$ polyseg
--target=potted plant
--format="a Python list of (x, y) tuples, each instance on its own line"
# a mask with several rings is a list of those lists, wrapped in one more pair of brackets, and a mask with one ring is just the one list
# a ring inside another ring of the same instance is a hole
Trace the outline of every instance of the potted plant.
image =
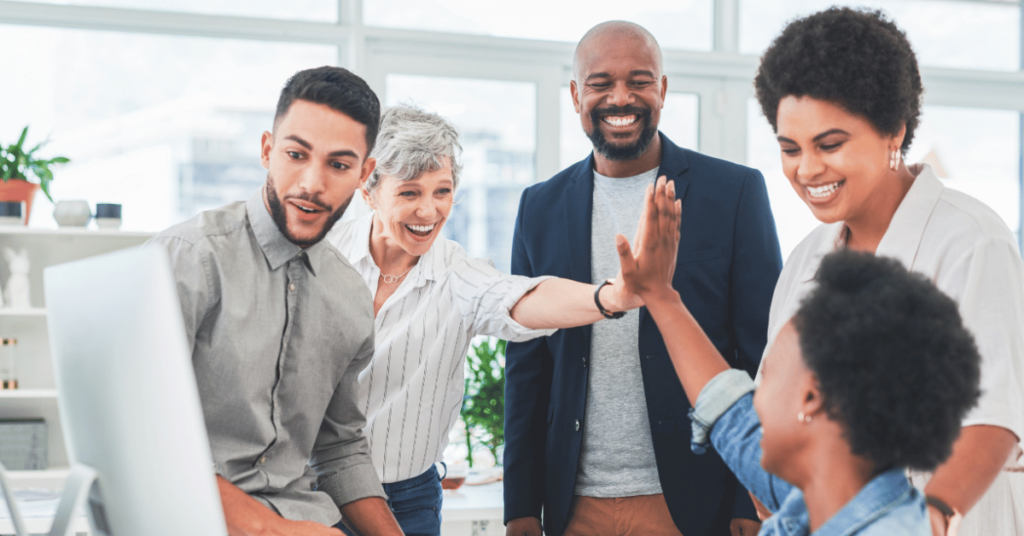
[(465, 393), (461, 413), (466, 426), (466, 445), (468, 450), (467, 459), (469, 466), (473, 466), (473, 446), (483, 446), (491, 452), (497, 465), (501, 462), (498, 451), (504, 441), (504, 393), (505, 373), (504, 366), (506, 341), (500, 339), (494, 343), (488, 339), (474, 346), (467, 356), (469, 373), (465, 381)]
[[(26, 208), (25, 214), (26, 222), (30, 211), (33, 198), (37, 188), (41, 188), (46, 196), (53, 202), (49, 189), (49, 184), (53, 179), (53, 172), (49, 169), (51, 165), (68, 163), (69, 159), (65, 157), (57, 157), (49, 159), (37, 158), (34, 153), (45, 145), (46, 141), (40, 143), (31, 149), (26, 151), (23, 146), (27, 137), (28, 125), (23, 130), (17, 142), (5, 147), (0, 144), (0, 177), (4, 181), (0, 186), (0, 200), (7, 201), (24, 201)], [(34, 177), (39, 183), (28, 180), (30, 176)]]

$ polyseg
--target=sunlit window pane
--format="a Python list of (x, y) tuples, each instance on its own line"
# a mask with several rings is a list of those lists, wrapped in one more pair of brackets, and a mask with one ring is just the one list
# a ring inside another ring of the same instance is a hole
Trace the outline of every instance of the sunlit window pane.
[(740, 0), (740, 48), (743, 53), (760, 55), (789, 21), (827, 8), (833, 5), (844, 5), (884, 10), (906, 32), (921, 65), (954, 68), (1015, 71), (1021, 69), (1021, 6), (1019, 2), (991, 2), (936, 0), (859, 0), (855, 2), (828, 0), (789, 0), (785, 2), (768, 2), (760, 0)]
[[(0, 83), (0, 102), (18, 102), (0, 114), (0, 144), (12, 143), (25, 125), (30, 125), (30, 144), (50, 137), (52, 143), (40, 151), (40, 156), (67, 155), (73, 163), (55, 169), (54, 198), (123, 204), (123, 229), (157, 231), (203, 210), (248, 197), (266, 178), (259, 161), (260, 135), (270, 127), (279, 92), (287, 78), (304, 68), (336, 63), (336, 47), (233, 40), (0, 26), (0, 48), (7, 51), (5, 64), (26, 83)], [(41, 195), (35, 203), (30, 226), (53, 227), (52, 206)]]
[(536, 120), (536, 87), (533, 83), (402, 75), (389, 75), (386, 80), (387, 105), (412, 104), (445, 117), (459, 129), (463, 153), (463, 169), (456, 195), (456, 204), (444, 228), (445, 235), (463, 245), (471, 256), (491, 258), (500, 271), (509, 273), (513, 232), (521, 191), (535, 181)]
[(928, 162), (947, 186), (975, 197), (996, 211), (1014, 232), (1019, 232), (1020, 176), (1019, 163), (1021, 154), (1020, 115), (1017, 111), (977, 109), (939, 106), (924, 106), (922, 114), (922, 121), (907, 157), (907, 162)]
[(616, 0), (522, 0), (515, 2), (486, 2), (475, 0), (364, 0), (364, 17), (366, 25), (446, 32), (467, 33), (530, 39), (576, 42), (595, 24), (609, 20), (625, 20), (637, 23), (649, 30), (658, 40), (662, 47), (696, 50), (711, 50), (713, 46), (713, 0), (650, 0), (643, 2), (623, 2)]
[[(666, 96), (664, 107), (661, 111), (659, 130), (678, 146), (693, 150), (699, 150), (699, 96), (695, 94), (669, 92)], [(569, 88), (563, 86), (560, 96), (560, 164), (563, 169), (586, 157), (593, 149), (592, 143), (583, 131), (579, 116), (575, 111)]]
[(291, 0), (284, 2), (277, 0), (247, 0), (243, 2), (236, 0), (21, 0), (40, 3), (138, 9), (216, 15), (229, 15), (245, 17), (272, 18), (326, 22), (336, 22), (338, 18), (338, 0)]
[[(922, 121), (906, 159), (908, 163), (928, 162), (947, 186), (966, 193), (985, 203), (999, 214), (1011, 230), (1019, 234), (1020, 172), (1019, 164), (1021, 156), (1020, 115), (1015, 111), (975, 109), (933, 106), (925, 106), (922, 113)], [(784, 258), (819, 223), (793, 190), (782, 172), (779, 146), (756, 101), (751, 98), (748, 108), (748, 165), (759, 169), (765, 176)]]

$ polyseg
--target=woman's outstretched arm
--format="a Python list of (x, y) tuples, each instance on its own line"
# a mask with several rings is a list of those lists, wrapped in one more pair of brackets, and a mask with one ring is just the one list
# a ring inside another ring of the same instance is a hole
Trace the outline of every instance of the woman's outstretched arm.
[[(530, 329), (562, 329), (591, 324), (605, 318), (598, 309), (594, 299), (594, 293), (598, 284), (587, 284), (560, 278), (552, 278), (544, 281), (522, 297), (510, 311), (513, 320)], [(640, 297), (626, 289), (620, 276), (612, 283), (601, 288), (600, 299), (603, 308), (612, 313), (631, 310), (644, 305)], [(648, 208), (654, 201), (654, 185), (648, 188), (644, 202), (644, 212), (641, 216), (636, 238), (639, 247), (643, 241), (643, 235)], [(667, 190), (665, 177), (660, 177), (657, 182), (661, 187), (663, 196)], [(677, 211), (681, 209), (676, 203), (672, 208)], [(676, 231), (674, 235), (677, 243), (679, 235)], [(653, 238), (658, 236), (657, 231), (652, 233)], [(677, 228), (679, 218), (676, 213)]]

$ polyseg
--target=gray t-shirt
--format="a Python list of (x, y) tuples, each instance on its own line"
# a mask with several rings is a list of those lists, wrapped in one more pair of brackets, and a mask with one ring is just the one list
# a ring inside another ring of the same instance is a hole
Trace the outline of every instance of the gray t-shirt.
[[(657, 494), (662, 492), (654, 454), (640, 365), (638, 345), (639, 310), (632, 310), (621, 319), (600, 321), (593, 326), (583, 438), (575, 490), (576, 495), (607, 498)], [(591, 245), (592, 255), (592, 281), (596, 282), (615, 277), (620, 268), (614, 240), (615, 234), (622, 233), (632, 242), (641, 216), (645, 189), (657, 178), (658, 167), (638, 176), (623, 178), (609, 178), (594, 172), (594, 184)]]

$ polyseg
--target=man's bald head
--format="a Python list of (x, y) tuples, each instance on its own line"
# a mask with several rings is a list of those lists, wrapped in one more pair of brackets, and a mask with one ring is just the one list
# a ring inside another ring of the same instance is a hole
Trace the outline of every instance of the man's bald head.
[(654, 57), (658, 70), (655, 76), (660, 77), (663, 71), (663, 61), (661, 49), (653, 35), (640, 25), (625, 21), (608, 21), (599, 24), (590, 29), (581, 39), (576, 47), (573, 62), (574, 81), (580, 82), (581, 70), (594, 55), (600, 55), (609, 46), (646, 46)]

